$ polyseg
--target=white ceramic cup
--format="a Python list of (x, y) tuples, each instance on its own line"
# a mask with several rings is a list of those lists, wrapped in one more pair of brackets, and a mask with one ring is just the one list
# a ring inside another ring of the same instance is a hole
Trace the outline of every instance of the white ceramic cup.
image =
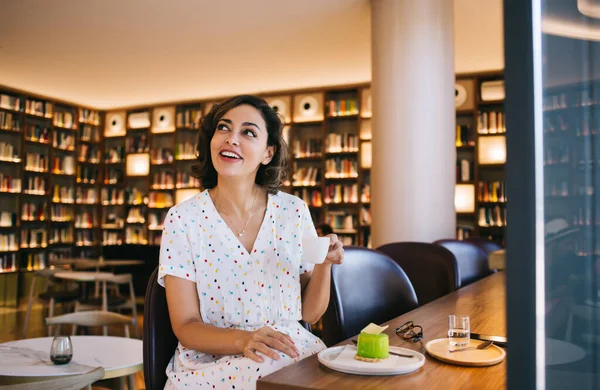
[(329, 237), (317, 237), (307, 236), (302, 239), (303, 260), (310, 263), (319, 264), (323, 263), (327, 255), (329, 247), (331, 241)]

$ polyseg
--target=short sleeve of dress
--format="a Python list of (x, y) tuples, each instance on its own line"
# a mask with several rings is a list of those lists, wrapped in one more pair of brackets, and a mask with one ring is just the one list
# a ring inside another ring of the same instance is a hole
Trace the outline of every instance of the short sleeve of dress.
[[(301, 213), (302, 223), (301, 222), (302, 229), (302, 237), (317, 237), (318, 235), (308, 207), (303, 200), (302, 205)], [(302, 259), (299, 270), (301, 274), (312, 271), (315, 264), (307, 262)]]
[(192, 250), (185, 227), (185, 217), (176, 205), (169, 210), (163, 224), (163, 230), (161, 240), (159, 262), (158, 283), (164, 287), (164, 276), (171, 275), (195, 282), (196, 282), (196, 275), (195, 266), (193, 259)]

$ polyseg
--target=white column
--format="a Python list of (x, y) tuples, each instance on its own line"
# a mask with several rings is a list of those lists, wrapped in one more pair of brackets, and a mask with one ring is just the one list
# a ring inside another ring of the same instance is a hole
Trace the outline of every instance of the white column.
[(456, 221), (454, 198), (456, 153), (455, 142), (453, 9), (453, 0), (372, 0), (372, 52), (373, 152), (371, 180), (372, 184), (372, 243), (374, 248), (387, 243), (399, 241), (413, 241), (430, 242), (438, 239), (455, 237)]

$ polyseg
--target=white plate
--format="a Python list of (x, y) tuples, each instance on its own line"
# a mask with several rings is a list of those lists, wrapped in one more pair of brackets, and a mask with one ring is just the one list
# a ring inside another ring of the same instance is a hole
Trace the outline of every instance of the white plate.
[[(405, 348), (390, 346), (389, 350), (393, 352), (408, 354), (413, 355), (413, 358), (407, 358), (389, 355), (395, 359), (395, 363), (390, 367), (390, 365), (383, 367), (377, 363), (364, 362), (354, 359), (353, 356), (356, 352), (356, 346), (350, 345), (332, 347), (322, 351), (318, 355), (319, 362), (329, 368), (338, 371), (351, 374), (362, 375), (373, 375), (377, 376), (406, 374), (417, 370), (425, 364), (425, 356), (418, 352)], [(346, 358), (338, 358), (345, 348), (351, 348), (354, 353)]]

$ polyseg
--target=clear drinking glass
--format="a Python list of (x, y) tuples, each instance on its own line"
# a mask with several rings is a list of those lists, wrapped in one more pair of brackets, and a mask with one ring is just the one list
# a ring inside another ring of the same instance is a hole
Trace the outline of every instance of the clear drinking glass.
[(65, 364), (69, 363), (72, 359), (73, 353), (73, 349), (71, 340), (69, 336), (57, 336), (53, 339), (51, 347), (50, 356), (53, 363), (58, 365)]
[(449, 315), (449, 321), (448, 336), (451, 347), (462, 347), (467, 346), (470, 342), (470, 321), (469, 316), (459, 315)]

